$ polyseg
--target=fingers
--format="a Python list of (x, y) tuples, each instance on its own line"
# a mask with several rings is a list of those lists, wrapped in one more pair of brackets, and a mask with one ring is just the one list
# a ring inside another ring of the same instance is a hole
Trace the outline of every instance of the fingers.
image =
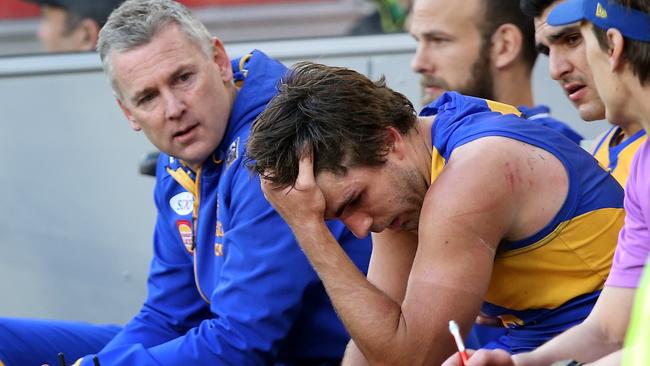
[(467, 366), (514, 366), (514, 363), (510, 354), (503, 350), (499, 349), (491, 350), (482, 349), (475, 352), (471, 357)]
[[(497, 349), (493, 350), (481, 349), (476, 351), (468, 349), (466, 351), (469, 357), (469, 361), (467, 366), (514, 366), (514, 363), (510, 354), (503, 350)], [(458, 353), (455, 353), (447, 359), (441, 366), (463, 366), (461, 359)]]
[(315, 179), (313, 165), (313, 160), (310, 154), (306, 153), (302, 155), (302, 156), (299, 162), (299, 170), (297, 179), (295, 185), (296, 189), (303, 189), (311, 187), (315, 184)]
[[(458, 352), (456, 352), (447, 359), (442, 365), (443, 366), (463, 366), (463, 364), (461, 360), (461, 358)], [(475, 351), (470, 349), (466, 349), (466, 353), (470, 358)]]

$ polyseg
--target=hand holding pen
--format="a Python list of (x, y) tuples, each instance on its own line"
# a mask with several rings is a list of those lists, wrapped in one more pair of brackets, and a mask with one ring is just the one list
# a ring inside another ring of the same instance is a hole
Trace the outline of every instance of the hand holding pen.
[(457, 346), (462, 366), (467, 366), (469, 359), (462, 337), (461, 337), (459, 328), (457, 324), (454, 320), (449, 320), (449, 330), (453, 337)]
[(454, 354), (447, 359), (441, 366), (515, 366), (511, 355), (506, 351), (498, 349), (493, 350), (481, 349), (477, 351), (466, 349), (457, 324), (453, 320), (449, 322), (449, 329), (455, 340), (458, 350), (458, 355)]

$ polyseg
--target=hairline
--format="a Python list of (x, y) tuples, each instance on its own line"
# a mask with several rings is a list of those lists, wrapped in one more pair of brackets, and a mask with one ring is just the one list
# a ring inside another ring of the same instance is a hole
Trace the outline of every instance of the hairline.
[(117, 47), (111, 46), (102, 60), (102, 64), (105, 72), (116, 95), (120, 101), (124, 101), (119, 89), (117, 86), (117, 82), (113, 74), (113, 69), (112, 58), (116, 55), (123, 54), (145, 46), (149, 44), (162, 32), (170, 26), (175, 25), (186, 39), (188, 41), (199, 47), (202, 53), (209, 59), (212, 56), (210, 52), (214, 50), (214, 44), (209, 44), (210, 50), (194, 37), (175, 19), (167, 19), (156, 27), (155, 32), (148, 39), (141, 43), (124, 47)]

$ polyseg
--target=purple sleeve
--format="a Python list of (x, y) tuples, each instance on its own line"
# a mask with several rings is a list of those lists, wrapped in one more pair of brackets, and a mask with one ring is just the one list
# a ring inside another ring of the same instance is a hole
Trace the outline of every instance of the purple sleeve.
[(611, 270), (605, 285), (615, 287), (635, 288), (637, 287), (650, 251), (650, 232), (649, 228), (650, 216), (650, 145), (643, 143), (633, 160), (626, 188), (624, 205), (626, 213), (624, 226), (620, 233), (617, 247), (615, 253)]

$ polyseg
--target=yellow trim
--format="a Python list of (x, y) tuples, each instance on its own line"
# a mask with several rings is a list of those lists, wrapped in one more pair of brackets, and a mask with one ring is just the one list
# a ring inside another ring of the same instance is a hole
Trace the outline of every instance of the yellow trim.
[(167, 171), (174, 179), (177, 182), (182, 186), (189, 192), (195, 196), (195, 202), (197, 197), (196, 185), (194, 181), (187, 173), (183, 168), (179, 168), (175, 170), (170, 169), (172, 168), (167, 167)]
[(530, 245), (521, 248), (505, 251), (497, 254), (496, 257), (499, 258), (505, 258), (524, 254), (535, 250), (547, 244), (556, 238), (565, 228), (565, 227), (573, 221), (569, 221), (561, 222), (554, 230), (543, 238), (536, 242)]
[(250, 53), (240, 58), (239, 65), (239, 70), (243, 72), (244, 72), (248, 71), (245, 69), (246, 62), (248, 62), (252, 56), (252, 53)]
[(610, 162), (609, 155), (609, 145), (611, 142), (613, 135), (618, 129), (614, 128), (602, 134), (599, 134), (597, 138), (594, 140), (596, 144), (602, 141), (602, 143), (599, 147), (595, 145), (594, 148), (598, 147), (598, 150), (592, 150), (592, 154), (598, 162), (600, 166), (603, 170), (608, 171)]
[(509, 314), (499, 315), (498, 317), (502, 324), (504, 328), (513, 328), (518, 326), (522, 326), (525, 324), (523, 320), (513, 315)]
[(248, 70), (244, 67), (246, 66), (246, 62), (252, 57), (252, 53), (249, 53), (241, 58), (239, 62), (239, 70), (243, 76), (244, 78), (235, 82), (235, 86), (240, 89), (244, 82), (244, 80), (248, 75)]
[(600, 3), (597, 3), (597, 7), (596, 9), (595, 16), (599, 18), (606, 19), (608, 16), (607, 12)]
[[(179, 168), (174, 170), (168, 167), (167, 171), (176, 181), (194, 196), (192, 219), (192, 226), (193, 234), (192, 245), (195, 246), (197, 239), (197, 229), (198, 215), (200, 204), (200, 179), (202, 168), (199, 168), (196, 173), (196, 180), (193, 180), (183, 168)], [(209, 304), (210, 302), (201, 289), (198, 278), (197, 271), (197, 257), (195, 254), (193, 258), (194, 278), (196, 287), (201, 297)], [(193, 253), (195, 249), (193, 246), (191, 252)]]
[[(200, 180), (202, 169), (200, 167), (196, 173), (195, 194), (193, 214), (193, 228), (194, 232), (193, 239), (193, 243), (195, 246), (197, 239), (197, 229), (198, 215), (200, 204)], [(209, 300), (202, 290), (199, 283), (197, 267), (197, 255), (193, 255), (193, 263), (195, 284), (198, 291), (203, 300), (207, 303), (210, 304)]]
[(5, 366), (5, 365), (0, 359), (0, 366)]
[[(611, 162), (610, 149), (610, 145), (617, 129), (613, 129), (607, 133), (599, 135), (595, 142), (603, 141), (598, 150), (594, 150), (592, 154), (604, 171), (609, 171), (612, 176), (617, 180), (622, 187), (625, 187), (630, 173), (631, 163), (636, 152), (643, 142), (647, 141), (647, 135), (641, 136), (631, 143), (618, 153), (616, 166), (610, 171), (609, 166)], [(624, 143), (628, 140), (624, 140), (620, 143)]]
[(507, 104), (485, 99), (487, 100), (485, 100), (488, 106), (492, 111), (497, 112), (504, 114), (514, 114), (517, 116), (521, 116), (521, 111), (520, 111), (515, 107)]
[(81, 365), (81, 363), (83, 359), (83, 358), (84, 357), (80, 358), (71, 366), (77, 366)]
[(536, 244), (497, 256), (495, 260), (489, 288), (485, 300), (499, 306), (513, 310), (554, 309), (575, 297), (601, 289), (608, 275), (619, 232), (624, 220), (624, 209), (604, 208), (583, 214), (563, 223), (560, 231), (555, 231)]
[(434, 146), (432, 149), (431, 175), (430, 183), (432, 184), (437, 178), (441, 173), (446, 163), (442, 155), (438, 152), (436, 147)]

